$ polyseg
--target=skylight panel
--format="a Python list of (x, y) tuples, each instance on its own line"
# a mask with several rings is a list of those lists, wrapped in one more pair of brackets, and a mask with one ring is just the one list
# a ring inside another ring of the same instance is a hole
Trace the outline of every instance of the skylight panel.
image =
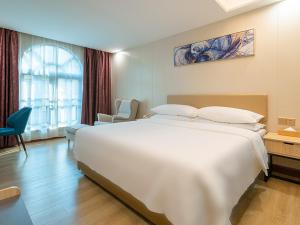
[(224, 11), (228, 12), (244, 7), (254, 3), (262, 1), (263, 0), (215, 0), (221, 7)]

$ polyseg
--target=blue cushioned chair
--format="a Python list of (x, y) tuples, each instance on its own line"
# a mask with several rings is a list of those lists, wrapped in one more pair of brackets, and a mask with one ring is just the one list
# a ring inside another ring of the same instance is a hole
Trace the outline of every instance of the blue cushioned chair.
[[(20, 146), (20, 142), (21, 141), (22, 145), (26, 155), (27, 157), (27, 153), (25, 145), (22, 137), (22, 133), (24, 133), (25, 128), (29, 118), (32, 108), (28, 107), (25, 107), (9, 116), (7, 120), (7, 127), (5, 128), (0, 128), (0, 136), (10, 136), (14, 135), (17, 141), (19, 148)], [(20, 140), (19, 142), (19, 137), (20, 139)]]

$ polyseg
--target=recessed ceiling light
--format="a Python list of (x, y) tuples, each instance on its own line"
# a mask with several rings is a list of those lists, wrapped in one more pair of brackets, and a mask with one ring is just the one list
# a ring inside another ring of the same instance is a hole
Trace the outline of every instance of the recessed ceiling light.
[(222, 8), (224, 11), (228, 12), (244, 7), (253, 3), (259, 2), (263, 0), (215, 0)]

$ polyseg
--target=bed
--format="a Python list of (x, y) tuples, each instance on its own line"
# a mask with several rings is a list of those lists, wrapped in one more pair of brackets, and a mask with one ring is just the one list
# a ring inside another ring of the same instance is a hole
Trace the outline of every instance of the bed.
[[(130, 122), (85, 128), (78, 131), (75, 142), (74, 152), (78, 163), (78, 167), (86, 175), (133, 209), (155, 224), (160, 225), (228, 225), (232, 208), (236, 205), (242, 195), (253, 182), (261, 171), (267, 172), (267, 155), (260, 134), (255, 132), (243, 129), (209, 124), (196, 123), (189, 121), (173, 121), (156, 118), (151, 118)], [(198, 95), (196, 96), (168, 96), (168, 103), (185, 104), (200, 107), (216, 105), (246, 109), (265, 115), (263, 123), (267, 123), (267, 95)]]

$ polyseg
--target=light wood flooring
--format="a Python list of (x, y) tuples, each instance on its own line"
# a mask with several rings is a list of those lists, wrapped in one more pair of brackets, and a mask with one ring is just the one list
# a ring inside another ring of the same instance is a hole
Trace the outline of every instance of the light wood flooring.
[[(72, 150), (68, 150), (66, 139), (55, 139), (57, 140), (39, 142), (27, 145), (29, 156), (26, 160), (24, 152), (13, 153), (0, 157), (0, 189), (10, 186), (17, 185), (22, 189), (22, 197), (35, 225), (147, 225), (148, 223), (105, 191), (84, 176), (78, 171), (72, 154)], [(234, 210), (231, 221), (233, 225), (296, 225), (300, 224), (300, 185), (290, 183), (274, 179), (270, 179), (267, 183), (259, 181), (248, 190), (242, 198)]]

